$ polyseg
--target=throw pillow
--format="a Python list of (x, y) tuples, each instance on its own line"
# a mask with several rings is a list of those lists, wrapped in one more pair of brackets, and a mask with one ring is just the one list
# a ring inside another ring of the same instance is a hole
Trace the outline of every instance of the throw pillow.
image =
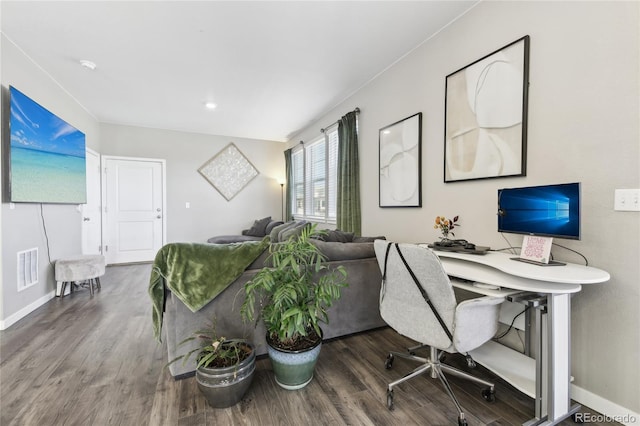
[(278, 237), (278, 241), (280, 242), (288, 240), (290, 238), (299, 236), (305, 226), (310, 224), (306, 221), (301, 221), (297, 222), (294, 222), (294, 225), (287, 228), (279, 232)]
[(275, 221), (273, 220), (266, 226), (265, 231), (265, 235), (270, 235), (270, 234), (275, 227), (283, 224), (283, 222), (281, 221)]
[(279, 242), (278, 236), (281, 231), (291, 226), (295, 225), (296, 221), (290, 221), (274, 227), (269, 234), (271, 242), (274, 243)]
[(243, 235), (245, 235), (261, 237), (266, 235), (265, 231), (267, 226), (271, 220), (270, 216), (262, 219), (256, 220), (250, 229), (243, 231)]
[(331, 242), (339, 242), (343, 243), (352, 242), (354, 237), (354, 232), (345, 232), (337, 229), (332, 231), (328, 231), (327, 237), (326, 241)]

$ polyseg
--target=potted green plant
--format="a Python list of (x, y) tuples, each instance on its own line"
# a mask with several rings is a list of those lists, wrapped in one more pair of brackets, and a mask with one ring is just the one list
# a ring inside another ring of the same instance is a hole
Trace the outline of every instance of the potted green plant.
[[(313, 235), (322, 233), (315, 225), (304, 227), (299, 235), (270, 246), (269, 261), (271, 266), (263, 268), (245, 286), (246, 297), (241, 308), (241, 314), (246, 321), (263, 320), (267, 331), (267, 348), (277, 383), (285, 389), (298, 389), (304, 387), (312, 380), (313, 372), (320, 350), (323, 337), (319, 322), (328, 322), (327, 309), (340, 297), (341, 289), (347, 285), (347, 275), (344, 267), (329, 268), (325, 257), (311, 240)], [(261, 308), (260, 312), (256, 311), (256, 306)]]
[(179, 346), (189, 341), (197, 339), (203, 342), (201, 346), (173, 359), (169, 364), (182, 359), (185, 363), (193, 354), (197, 353), (196, 379), (198, 387), (205, 397), (210, 406), (217, 408), (224, 408), (232, 406), (240, 401), (248, 389), (253, 379), (255, 368), (255, 351), (252, 344), (242, 339), (228, 339), (216, 334), (215, 319), (208, 327), (197, 331), (190, 337), (181, 342)]

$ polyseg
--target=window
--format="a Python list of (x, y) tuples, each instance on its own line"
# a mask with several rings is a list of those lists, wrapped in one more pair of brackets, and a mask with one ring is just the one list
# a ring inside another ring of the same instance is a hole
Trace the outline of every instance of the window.
[(322, 137), (297, 149), (292, 152), (292, 163), (293, 179), (292, 186), (293, 190), (292, 211), (294, 218), (327, 223), (336, 223), (337, 167), (338, 133), (336, 124), (325, 131)]

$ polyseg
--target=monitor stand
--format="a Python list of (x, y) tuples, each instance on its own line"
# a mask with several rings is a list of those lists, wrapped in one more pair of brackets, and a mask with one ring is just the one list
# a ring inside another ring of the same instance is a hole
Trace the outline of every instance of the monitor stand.
[(531, 264), (539, 266), (564, 266), (567, 264), (565, 263), (551, 260), (547, 263), (539, 262), (527, 259), (525, 259), (518, 257), (512, 257), (509, 259), (513, 260)]
[(553, 242), (553, 238), (533, 235), (525, 235), (523, 239), (522, 248), (519, 257), (511, 259), (515, 260), (540, 266), (561, 266), (565, 263), (550, 260), (551, 258), (551, 250)]

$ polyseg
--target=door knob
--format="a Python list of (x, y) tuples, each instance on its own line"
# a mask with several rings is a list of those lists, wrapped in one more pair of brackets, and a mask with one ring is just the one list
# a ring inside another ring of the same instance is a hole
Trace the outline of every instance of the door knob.
[(88, 217), (83, 217), (83, 221), (90, 221), (90, 218)]
[(160, 212), (161, 210), (161, 208), (157, 208), (157, 212)]
[(160, 219), (161, 219), (161, 215), (157, 215), (157, 218)]

